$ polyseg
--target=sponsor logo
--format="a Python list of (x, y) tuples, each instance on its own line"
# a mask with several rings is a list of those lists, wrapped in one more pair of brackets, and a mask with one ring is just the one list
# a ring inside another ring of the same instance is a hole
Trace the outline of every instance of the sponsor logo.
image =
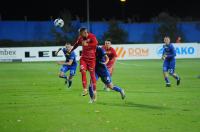
[(43, 57), (47, 58), (48, 57), (63, 57), (63, 55), (58, 55), (56, 56), (55, 52), (57, 51), (39, 51), (36, 53), (35, 54), (30, 51), (25, 51), (24, 56), (26, 58), (34, 58), (39, 57), (39, 58)]
[(149, 54), (149, 49), (147, 48), (129, 48), (128, 51), (129, 56), (148, 56)]
[(176, 47), (176, 54), (181, 55), (193, 55), (195, 52), (195, 48), (193, 47), (179, 47), (181, 48)]
[(126, 54), (126, 50), (122, 47), (118, 48), (120, 47), (116, 47), (116, 49), (115, 49), (118, 57), (123, 58), (124, 58), (125, 54)]
[(0, 49), (0, 55), (3, 56), (12, 56), (16, 55), (16, 51), (14, 50)]
[(149, 54), (149, 49), (147, 48), (129, 48), (126, 50), (122, 47), (116, 47), (116, 50), (115, 48), (118, 57), (120, 58), (124, 58), (125, 55), (128, 55), (129, 57), (136, 56), (134, 57), (148, 56)]
[[(176, 53), (176, 55), (191, 55), (195, 54), (195, 48), (193, 47), (175, 47)], [(162, 56), (163, 51), (163, 47), (161, 46), (157, 48), (156, 53), (158, 56)]]

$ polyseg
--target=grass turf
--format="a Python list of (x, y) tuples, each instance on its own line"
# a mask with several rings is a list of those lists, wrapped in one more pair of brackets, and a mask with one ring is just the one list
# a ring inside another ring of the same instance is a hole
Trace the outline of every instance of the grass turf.
[(200, 81), (197, 77), (200, 73), (200, 59), (190, 59), (185, 60), (177, 60), (177, 73), (182, 77), (181, 85), (177, 87), (174, 79), (170, 77), (172, 84), (172, 88), (166, 88), (162, 74), (162, 61), (158, 60), (152, 60), (118, 61), (115, 68), (113, 79), (113, 83), (125, 89), (127, 98), (121, 101), (120, 94), (112, 91), (108, 92), (103, 91), (103, 85), (99, 79), (98, 84), (98, 101), (94, 104), (88, 104), (89, 96), (84, 97), (80, 96), (82, 91), (81, 76), (78, 69), (73, 81), (73, 85), (71, 89), (66, 88), (64, 81), (58, 77), (59, 66), (53, 62), (21, 63), (0, 63), (0, 131), (3, 132), (84, 132), (111, 132), (116, 131), (134, 132), (132, 131), (141, 132), (196, 132), (200, 132)]

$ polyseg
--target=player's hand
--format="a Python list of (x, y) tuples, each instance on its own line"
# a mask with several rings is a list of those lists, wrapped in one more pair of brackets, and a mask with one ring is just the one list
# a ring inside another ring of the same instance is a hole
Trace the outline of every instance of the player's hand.
[(162, 59), (165, 60), (167, 56), (165, 54), (164, 56), (163, 54)]
[(82, 45), (84, 46), (88, 46), (88, 45), (87, 41), (82, 41)]

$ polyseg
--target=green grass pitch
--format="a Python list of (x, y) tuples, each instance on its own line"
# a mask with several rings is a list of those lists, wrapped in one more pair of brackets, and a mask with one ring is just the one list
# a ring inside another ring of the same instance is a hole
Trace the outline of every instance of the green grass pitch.
[(57, 76), (60, 66), (53, 62), (19, 63), (0, 63), (0, 132), (200, 132), (200, 79), (196, 77), (200, 75), (200, 59), (187, 59), (183, 60), (177, 60), (177, 72), (181, 77), (182, 81), (180, 86), (177, 87), (174, 79), (170, 77), (172, 84), (172, 88), (166, 88), (162, 74), (162, 60), (151, 60), (117, 61), (113, 78), (113, 83), (125, 89), (127, 98), (122, 101), (119, 93), (103, 91), (103, 85), (99, 79), (98, 83), (98, 98), (96, 104), (88, 104), (89, 96), (84, 97), (80, 96), (82, 91), (81, 76), (78, 68), (77, 71), (77, 76), (74, 77), (73, 85), (71, 89), (66, 88), (64, 81)]

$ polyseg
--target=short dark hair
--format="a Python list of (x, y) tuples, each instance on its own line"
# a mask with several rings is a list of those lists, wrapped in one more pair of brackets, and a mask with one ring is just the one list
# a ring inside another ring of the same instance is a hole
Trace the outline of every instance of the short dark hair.
[(65, 45), (69, 45), (72, 46), (71, 43), (67, 42), (66, 41)]
[(107, 39), (104, 41), (110, 41), (111, 43), (111, 39)]
[(82, 26), (79, 30), (78, 29), (79, 33), (87, 30), (87, 28), (83, 27)]
[(169, 38), (170, 40), (170, 36), (166, 35), (165, 34), (164, 38)]

